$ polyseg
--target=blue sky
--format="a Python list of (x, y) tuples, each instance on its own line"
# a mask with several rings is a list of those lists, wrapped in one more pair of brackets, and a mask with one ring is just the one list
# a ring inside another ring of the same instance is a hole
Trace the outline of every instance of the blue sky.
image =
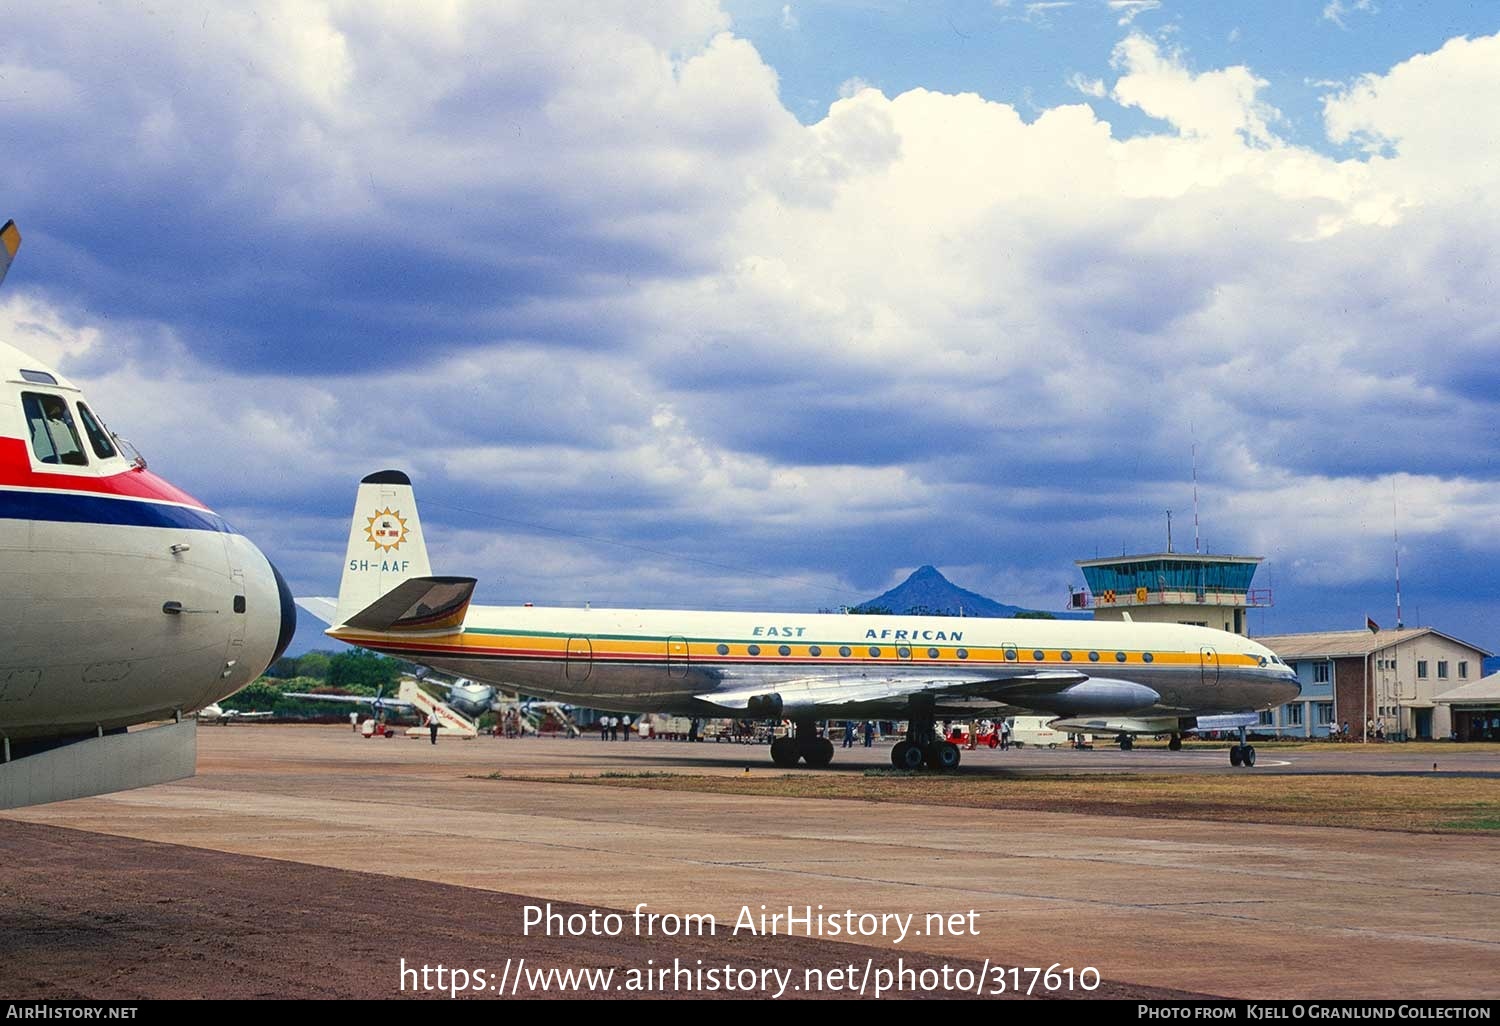
[[(1191, 451), (1197, 444), (1202, 534), (1210, 550), (1262, 555), (1277, 604), (1250, 620), (1263, 633), (1393, 622), (1393, 527), (1399, 527), (1405, 616), (1500, 650), (1500, 435), (1495, 431), (1500, 253), (1500, 10), (1491, 5), (1350, 0), (1271, 4), (754, 2), (357, 4), (331, 1), (166, 8), (136, 4), (46, 5), (10, 13), (0, 48), (0, 194), (27, 241), (0, 300), (0, 336), (62, 366), (163, 474), (225, 513), (263, 547), (302, 595), (333, 592), (357, 478), (392, 465), (416, 479), (436, 570), (479, 576), (483, 601), (809, 610), (869, 598), (930, 562), (963, 586), (1018, 604), (1057, 609), (1080, 578), (1073, 559), (1163, 547), (1168, 507), (1178, 548), (1191, 547)], [(322, 642), (305, 624), (298, 647)]]

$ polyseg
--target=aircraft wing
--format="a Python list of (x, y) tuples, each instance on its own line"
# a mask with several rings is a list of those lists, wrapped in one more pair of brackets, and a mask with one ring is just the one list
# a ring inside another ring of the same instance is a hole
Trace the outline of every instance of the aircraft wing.
[(1004, 678), (970, 675), (938, 675), (924, 679), (907, 676), (863, 679), (856, 681), (836, 675), (815, 676), (729, 691), (697, 695), (700, 700), (728, 708), (747, 709), (754, 698), (762, 698), (771, 693), (779, 695), (784, 708), (817, 707), (884, 702), (899, 703), (920, 694), (984, 698), (1008, 702), (1026, 692), (1056, 692), (1088, 682), (1087, 674), (1040, 671)]
[(389, 697), (345, 695), (310, 693), (283, 693), (283, 697), (358, 704), (376, 704), (389, 709), (409, 709), (414, 708), (414, 703), (402, 699)]

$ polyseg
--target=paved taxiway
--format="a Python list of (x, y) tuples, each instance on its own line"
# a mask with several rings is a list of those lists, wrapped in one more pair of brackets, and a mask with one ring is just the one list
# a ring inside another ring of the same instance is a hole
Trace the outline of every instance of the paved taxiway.
[[(1490, 912), (1500, 891), (1500, 838), (1144, 819), (653, 791), (487, 779), (488, 774), (666, 770), (772, 774), (764, 747), (580, 740), (366, 741), (339, 727), (236, 726), (200, 729), (199, 777), (180, 783), (4, 814), (11, 821), (56, 827), (34, 843), (58, 846), (68, 835), (102, 854), (129, 838), (213, 852), (287, 860), (286, 892), (269, 912), (286, 946), (343, 945), (340, 965), (357, 964), (362, 995), (396, 992), (396, 955), (426, 959), (432, 908), (466, 894), (445, 918), (481, 917), (484, 937), (519, 956), (543, 948), (520, 935), (519, 896), (603, 908), (712, 913), (728, 924), (742, 905), (813, 905), (878, 913), (979, 912), (979, 937), (911, 937), (901, 950), (968, 964), (1096, 966), (1117, 995), (1158, 989), (1249, 997), (1470, 997), (1499, 995), (1500, 924)], [(1122, 752), (965, 752), (966, 766), (1025, 770), (1163, 768), (1210, 773), (1229, 771), (1222, 751)], [(1264, 753), (1261, 771), (1334, 772), (1431, 772), (1432, 756), (1408, 757), (1393, 745), (1388, 753)], [(7, 917), (34, 915), (19, 926), (49, 922), (35, 868), (19, 862), (34, 828), (0, 823), (0, 836), (12, 839), (0, 877)], [(195, 888), (194, 873), (212, 874), (218, 908), (236, 902), (234, 881), (263, 872), (259, 859), (228, 859), (171, 876), (184, 892)], [(891, 955), (889, 941), (875, 939), (856, 946), (814, 940), (794, 951), (798, 964), (863, 952)], [(1437, 758), (1444, 771), (1496, 774), (1496, 755), (1455, 751)], [(295, 883), (316, 870), (380, 874), (384, 879), (339, 906), (303, 893), (358, 894), (364, 875)], [(358, 923), (378, 903), (391, 944), (373, 944)], [(834, 766), (885, 765), (887, 752), (840, 750)], [(223, 973), (200, 960), (173, 969), (153, 957), (154, 972)], [(245, 952), (229, 952), (236, 980), (260, 971)], [(643, 949), (626, 947), (588, 956), (630, 961)], [(423, 908), (403, 933), (403, 897)], [(6, 950), (7, 965), (25, 968), (28, 951)], [(738, 946), (765, 958), (793, 949), (757, 946)], [(558, 964), (586, 952), (550, 945)], [(440, 902), (425, 887), (459, 887)], [(146, 864), (183, 849), (153, 848)], [(88, 908), (87, 890), (71, 897), (71, 908)], [(14, 920), (0, 932), (18, 943)], [(130, 930), (130, 912), (110, 930)]]

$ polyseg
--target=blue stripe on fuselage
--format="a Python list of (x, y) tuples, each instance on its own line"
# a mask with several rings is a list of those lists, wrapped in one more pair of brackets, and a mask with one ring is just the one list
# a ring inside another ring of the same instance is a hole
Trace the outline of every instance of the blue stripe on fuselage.
[(144, 500), (116, 498), (109, 496), (71, 492), (26, 492), (0, 489), (0, 519), (9, 519), (108, 525), (172, 528), (230, 533), (237, 533), (221, 516), (208, 511)]

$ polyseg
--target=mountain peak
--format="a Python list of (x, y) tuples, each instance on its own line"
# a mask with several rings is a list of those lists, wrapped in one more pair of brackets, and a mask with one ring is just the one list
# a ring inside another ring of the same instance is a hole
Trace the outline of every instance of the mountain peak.
[(923, 565), (913, 572), (901, 584), (864, 604), (868, 607), (888, 609), (897, 614), (912, 613), (990, 617), (1012, 617), (1024, 608), (1003, 604), (953, 584), (933, 565)]

